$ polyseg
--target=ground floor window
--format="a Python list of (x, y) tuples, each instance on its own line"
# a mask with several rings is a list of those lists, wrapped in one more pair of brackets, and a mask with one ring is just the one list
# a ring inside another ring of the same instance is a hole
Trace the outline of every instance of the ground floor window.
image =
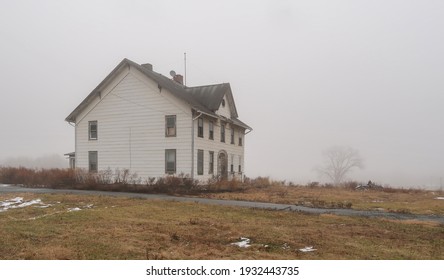
[(197, 174), (199, 175), (203, 175), (204, 159), (204, 151), (199, 149), (198, 151), (197, 160)]
[(211, 151), (209, 153), (209, 169), (208, 173), (211, 174), (215, 173), (214, 172), (214, 153), (215, 152)]
[(239, 156), (239, 160), (238, 171), (240, 174), (242, 171), (241, 166), (242, 160), (242, 156)]
[(165, 173), (168, 174), (172, 174), (176, 173), (176, 149), (166, 149), (165, 152)]
[(89, 171), (90, 172), (97, 172), (98, 170), (98, 152), (96, 151), (89, 151), (88, 153)]

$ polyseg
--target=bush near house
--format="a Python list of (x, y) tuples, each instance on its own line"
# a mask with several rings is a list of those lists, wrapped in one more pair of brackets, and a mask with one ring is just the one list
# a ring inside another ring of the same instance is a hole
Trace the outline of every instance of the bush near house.
[(119, 191), (149, 193), (188, 194), (195, 194), (205, 192), (221, 192), (240, 191), (246, 185), (237, 180), (222, 180), (215, 178), (204, 184), (184, 174), (155, 178), (149, 178), (143, 181), (136, 173), (132, 173), (127, 169), (119, 169), (113, 170), (109, 169), (95, 173), (91, 173), (81, 169), (30, 169), (22, 167), (17, 168), (13, 167), (0, 167), (0, 183), (7, 184), (19, 184), (28, 187), (41, 187), (83, 189), (109, 191)]

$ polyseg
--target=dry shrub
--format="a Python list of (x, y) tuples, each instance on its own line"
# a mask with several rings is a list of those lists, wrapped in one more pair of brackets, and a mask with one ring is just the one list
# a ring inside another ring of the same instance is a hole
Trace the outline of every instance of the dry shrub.
[(152, 182), (151, 186), (152, 191), (156, 192), (174, 194), (189, 194), (196, 193), (200, 188), (199, 184), (197, 180), (193, 179), (188, 175), (182, 173), (177, 176), (173, 176), (159, 177), (154, 183), (154, 180), (148, 180)]
[(230, 180), (215, 177), (213, 178), (208, 180), (207, 184), (206, 184), (204, 189), (201, 191), (213, 193), (222, 192), (242, 192), (245, 188), (245, 184), (235, 178), (233, 178)]
[(343, 183), (342, 182), (342, 187), (349, 190), (355, 190), (358, 185), (359, 185), (358, 182), (354, 181), (348, 181)]
[(389, 193), (398, 193), (413, 194), (417, 194), (426, 192), (427, 191), (417, 188), (399, 188), (385, 187), (381, 190), (384, 192)]
[(249, 186), (249, 187), (258, 188), (264, 188), (268, 187), (272, 185), (271, 181), (269, 177), (263, 177), (259, 176), (259, 177), (253, 179), (247, 178), (245, 180), (245, 184)]
[(17, 168), (13, 167), (0, 167), (0, 182), (7, 184), (21, 184), (34, 187), (49, 186), (49, 185), (60, 188), (63, 187), (73, 187), (76, 183), (76, 176), (74, 170), (68, 169), (31, 169), (20, 167)]

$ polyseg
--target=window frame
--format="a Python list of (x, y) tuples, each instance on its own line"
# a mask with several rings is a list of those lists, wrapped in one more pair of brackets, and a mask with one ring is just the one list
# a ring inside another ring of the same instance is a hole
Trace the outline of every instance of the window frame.
[(209, 138), (210, 140), (214, 140), (214, 123), (215, 122), (211, 121), (209, 123)]
[(232, 126), (231, 128), (230, 143), (233, 144), (235, 144), (235, 139), (234, 141), (235, 137), (235, 130)]
[[(89, 121), (88, 124), (88, 140), (98, 140), (98, 121), (96, 120), (92, 121)], [(92, 126), (95, 125), (95, 130), (92, 129)], [(92, 135), (95, 131), (95, 137), (92, 136)]]
[(197, 152), (197, 175), (203, 175), (204, 173), (204, 150), (200, 149), (198, 149)]
[[(91, 173), (97, 173), (98, 171), (98, 151), (88, 151), (88, 171)], [(93, 162), (93, 160), (95, 157), (95, 162)], [(94, 169), (93, 164), (95, 164), (95, 168)]]
[(221, 137), (220, 141), (224, 143), (225, 143), (225, 124), (223, 123), (221, 123), (221, 131), (220, 135)]
[(214, 151), (209, 151), (209, 167), (208, 174), (214, 174)]
[(204, 136), (204, 121), (202, 117), (201, 117), (199, 118), (198, 119), (198, 137), (203, 138)]
[[(165, 137), (176, 137), (177, 135), (177, 119), (176, 115), (166, 115), (165, 118)], [(168, 123), (168, 119), (170, 119), (172, 118), (174, 122), (174, 126), (172, 127), (170, 127)], [(169, 132), (169, 128), (173, 128), (174, 129), (174, 133), (170, 134)]]
[[(177, 153), (176, 149), (165, 149), (165, 174), (174, 174), (176, 173), (177, 165)], [(173, 161), (174, 167), (171, 171), (168, 167), (168, 163), (169, 163), (168, 159), (169, 157), (169, 153), (173, 153), (174, 155), (174, 159)]]

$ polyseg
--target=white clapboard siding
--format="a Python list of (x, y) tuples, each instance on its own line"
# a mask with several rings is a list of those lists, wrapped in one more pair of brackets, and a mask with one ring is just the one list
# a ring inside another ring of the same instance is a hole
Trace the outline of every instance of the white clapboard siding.
[[(101, 98), (96, 98), (76, 119), (76, 167), (88, 169), (88, 151), (98, 151), (98, 170), (113, 169), (130, 169), (131, 172), (135, 172), (142, 178), (163, 176), (165, 172), (165, 149), (176, 149), (176, 169), (178, 173), (191, 174), (191, 108), (183, 102), (174, 97), (164, 88), (160, 93), (157, 84), (140, 73), (132, 68), (123, 72), (102, 91)], [(177, 130), (176, 137), (165, 137), (165, 115), (176, 115), (176, 124)], [(88, 121), (98, 121), (98, 140), (88, 140)]]
[[(238, 139), (240, 134), (242, 134), (246, 131), (242, 128), (235, 126), (235, 133), (234, 144), (231, 144), (231, 127), (226, 124), (225, 135), (225, 143), (220, 141), (221, 137), (220, 130), (220, 122), (214, 121), (213, 119), (214, 127), (214, 140), (209, 140), (209, 119), (204, 118), (204, 131), (203, 138), (198, 137), (197, 119), (195, 122), (195, 151), (194, 149), (195, 159), (194, 178), (204, 181), (206, 181), (214, 176), (212, 175), (217, 175), (217, 161), (218, 153), (223, 150), (228, 154), (228, 165), (227, 167), (230, 174), (231, 155), (233, 155), (234, 161), (234, 173), (238, 173), (239, 157), (240, 155), (241, 161), (242, 174), (244, 169), (244, 140), (241, 147), (239, 144)], [(199, 149), (204, 150), (204, 171), (203, 175), (197, 175), (197, 154)], [(209, 151), (214, 151), (214, 174), (209, 174)]]
[(222, 104), (222, 102), (219, 108), (216, 112), (216, 114), (223, 116), (227, 118), (231, 118), (231, 114), (230, 107), (229, 103), (227, 99), (227, 98), (226, 94), (223, 98), (225, 105), (224, 107)]

